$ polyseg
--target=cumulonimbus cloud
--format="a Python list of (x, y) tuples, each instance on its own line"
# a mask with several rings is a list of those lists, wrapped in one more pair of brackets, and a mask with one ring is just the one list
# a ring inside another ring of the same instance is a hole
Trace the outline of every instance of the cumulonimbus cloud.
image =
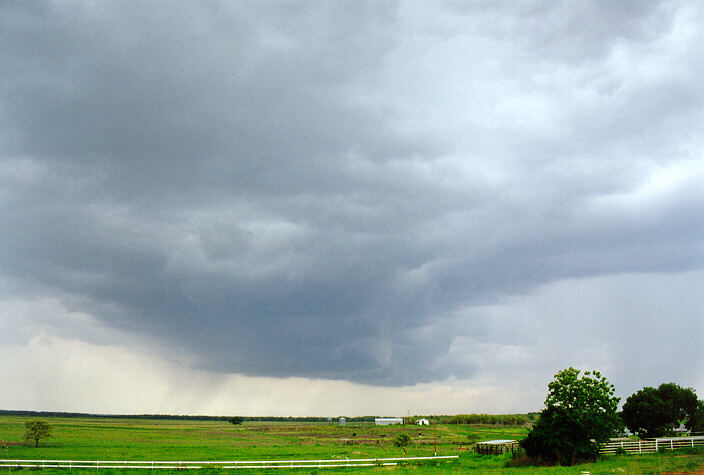
[(402, 3), (184, 3), (166, 11), (158, 4), (113, 2), (62, 4), (9, 2), (0, 7), (4, 27), (0, 37), (0, 185), (0, 271), (17, 296), (51, 295), (109, 327), (148, 337), (192, 356), (201, 367), (254, 375), (315, 377), (394, 385), (469, 377), (482, 369), (475, 359), (448, 358), (458, 334), (480, 337), (483, 333), (472, 310), (562, 279), (629, 273), (677, 273), (702, 268), (704, 234), (700, 123), (701, 13), (696, 4), (657, 3), (634, 14), (583, 7), (586, 15), (549, 6), (539, 8), (474, 6), (470, 9)]

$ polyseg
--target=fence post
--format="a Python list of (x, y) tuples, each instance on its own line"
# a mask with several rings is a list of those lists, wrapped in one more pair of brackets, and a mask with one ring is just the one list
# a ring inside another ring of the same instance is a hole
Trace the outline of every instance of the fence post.
[(642, 454), (642, 446), (641, 442), (643, 441), (639, 440), (638, 442), (639, 450), (639, 454)]
[(674, 450), (673, 443), (673, 439), (670, 439), (671, 450)]
[(658, 439), (655, 439), (655, 448), (656, 450), (654, 451), (658, 452), (659, 451), (658, 444)]

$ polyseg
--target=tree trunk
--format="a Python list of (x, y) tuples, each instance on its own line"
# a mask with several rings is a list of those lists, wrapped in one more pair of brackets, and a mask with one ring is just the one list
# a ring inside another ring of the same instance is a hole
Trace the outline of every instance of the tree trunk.
[(39, 446), (38, 445), (39, 438), (36, 438), (35, 441), (35, 448)]

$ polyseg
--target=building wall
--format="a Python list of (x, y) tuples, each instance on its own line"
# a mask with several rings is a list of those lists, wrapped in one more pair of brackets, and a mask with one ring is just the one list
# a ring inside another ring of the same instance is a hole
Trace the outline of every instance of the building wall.
[(375, 424), (378, 425), (385, 425), (402, 424), (403, 422), (402, 418), (376, 418), (375, 420)]

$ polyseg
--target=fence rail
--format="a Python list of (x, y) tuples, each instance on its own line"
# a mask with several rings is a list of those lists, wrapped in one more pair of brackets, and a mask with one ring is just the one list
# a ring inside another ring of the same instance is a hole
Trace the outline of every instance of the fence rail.
[(245, 461), (121, 461), (47, 460), (0, 459), (0, 467), (11, 468), (55, 468), (78, 469), (82, 468), (93, 469), (189, 469), (211, 468), (232, 469), (264, 469), (287, 468), (323, 468), (346, 467), (391, 466), (400, 463), (418, 461), (446, 461), (457, 459), (458, 455), (447, 456), (409, 457), (362, 459), (334, 459), (312, 460), (267, 460)]
[(685, 448), (693, 448), (699, 446), (704, 446), (704, 436), (688, 437), (660, 438), (644, 440), (613, 440), (603, 446), (600, 452), (603, 454), (613, 454), (622, 451), (629, 453), (636, 453), (640, 454), (657, 452), (661, 450), (673, 450)]

